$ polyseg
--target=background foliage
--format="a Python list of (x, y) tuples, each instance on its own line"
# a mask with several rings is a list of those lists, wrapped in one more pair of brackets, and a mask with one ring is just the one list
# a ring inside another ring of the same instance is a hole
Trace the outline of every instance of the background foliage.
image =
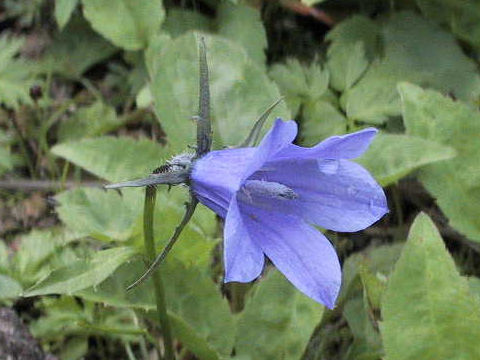
[[(215, 149), (240, 143), (266, 107), (282, 95), (286, 97), (269, 118), (297, 119), (301, 130), (297, 143), (308, 147), (331, 135), (351, 132), (372, 125), (381, 130), (368, 152), (358, 159), (386, 189), (391, 213), (374, 226), (358, 234), (326, 233), (337, 249), (343, 265), (343, 285), (336, 308), (331, 312), (299, 293), (272, 267), (256, 283), (233, 288), (222, 283), (221, 243), (222, 225), (210, 210), (200, 207), (162, 269), (178, 359), (296, 359), (317, 360), (480, 359), (480, 312), (480, 76), (480, 3), (476, 0), (381, 0), (271, 1), (185, 0), (5, 0), (0, 6), (0, 305), (13, 308), (45, 351), (63, 359), (154, 359), (161, 334), (152, 311), (156, 304), (148, 281), (128, 294), (124, 289), (144, 271), (142, 240), (142, 190), (103, 191), (102, 184), (144, 176), (175, 154), (194, 144), (194, 124), (191, 119), (198, 107), (198, 34), (206, 35), (210, 71)], [(159, 189), (155, 219), (155, 239), (160, 250), (179, 221), (188, 195), (184, 188)]]

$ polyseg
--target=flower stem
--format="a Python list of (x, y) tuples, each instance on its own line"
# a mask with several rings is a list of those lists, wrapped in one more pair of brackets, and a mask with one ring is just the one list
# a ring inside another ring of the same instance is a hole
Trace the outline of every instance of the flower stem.
[[(157, 313), (163, 335), (165, 351), (165, 360), (175, 360), (173, 345), (173, 342), (169, 319), (167, 313), (164, 289), (160, 273), (157, 271), (152, 274), (154, 286), (154, 290), (156, 301)], [(155, 258), (155, 248), (153, 230), (154, 211), (156, 196), (156, 188), (152, 186), (147, 186), (145, 195), (143, 224), (144, 228), (144, 242), (146, 253), (149, 263), (151, 263)]]

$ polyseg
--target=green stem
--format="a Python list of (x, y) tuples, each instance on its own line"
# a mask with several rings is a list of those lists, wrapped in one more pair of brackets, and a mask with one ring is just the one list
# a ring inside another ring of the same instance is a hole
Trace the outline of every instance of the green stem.
[[(175, 360), (171, 330), (169, 320), (167, 313), (164, 290), (160, 273), (157, 271), (152, 274), (156, 301), (157, 313), (162, 331), (164, 341), (165, 353), (165, 360)], [(144, 243), (147, 257), (150, 264), (155, 258), (155, 250), (153, 226), (155, 201), (156, 199), (156, 187), (147, 186), (146, 188), (144, 208)]]

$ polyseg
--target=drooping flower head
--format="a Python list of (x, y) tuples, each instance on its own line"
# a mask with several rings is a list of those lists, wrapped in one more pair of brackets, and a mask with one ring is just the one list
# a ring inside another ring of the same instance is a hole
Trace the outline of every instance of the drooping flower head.
[(378, 220), (388, 211), (385, 195), (382, 189), (364, 168), (349, 160), (360, 156), (367, 148), (378, 130), (370, 128), (348, 135), (331, 137), (311, 148), (305, 148), (291, 144), (297, 134), (296, 122), (277, 119), (258, 147), (241, 148), (212, 151), (195, 161), (192, 166), (190, 182), (194, 193), (201, 203), (209, 207), (225, 220), (224, 241), (225, 282), (249, 282), (257, 278), (262, 272), (265, 256), (303, 293), (330, 308), (334, 307), (341, 283), (341, 269), (335, 250), (326, 237), (311, 225), (317, 225), (333, 231), (350, 232), (362, 230)]

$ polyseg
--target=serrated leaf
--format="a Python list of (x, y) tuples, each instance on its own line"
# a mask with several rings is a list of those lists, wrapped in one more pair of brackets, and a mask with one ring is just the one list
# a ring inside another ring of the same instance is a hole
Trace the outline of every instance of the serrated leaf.
[[(256, 119), (272, 102), (280, 97), (277, 87), (267, 77), (263, 70), (253, 63), (241, 46), (233, 42), (215, 36), (211, 36), (206, 39), (210, 77), (210, 86), (214, 133), (217, 147), (239, 144), (248, 134)], [(172, 40), (161, 39), (162, 44), (160, 53), (148, 57), (147, 63), (152, 79), (151, 89), (154, 99), (156, 113), (163, 128), (167, 134), (167, 147), (170, 154), (185, 150), (186, 146), (194, 144), (195, 124), (190, 118), (197, 113), (198, 103), (198, 67), (197, 38), (194, 33), (189, 32), (182, 36)], [(290, 118), (285, 105), (279, 104), (272, 113), (271, 118), (277, 117)]]
[(158, 144), (152, 141), (144, 139), (140, 140), (135, 140), (130, 138), (100, 137), (93, 139), (88, 139), (56, 145), (51, 149), (52, 153), (65, 159), (81, 167), (99, 177), (112, 182), (116, 182), (125, 180), (129, 180), (140, 177), (144, 177), (164, 162), (165, 158), (165, 150)]
[(274, 360), (281, 359), (299, 359), (304, 351), (315, 327), (320, 320), (323, 313), (323, 307), (299, 292), (276, 270), (271, 270), (265, 279), (261, 280), (256, 286), (255, 292), (240, 315), (235, 346), (236, 356), (243, 359), (270, 359)]
[(329, 101), (330, 94), (328, 93), (329, 79), (330, 79), (329, 72), (321, 67), (319, 63), (313, 63), (307, 66), (302, 64), (296, 59), (287, 59), (286, 64), (276, 64), (272, 66), (269, 74), (278, 85), (283, 95), (286, 96), (286, 101), (294, 116), (298, 114), (301, 105), (307, 104), (312, 106), (318, 101)]
[(78, 16), (74, 16), (64, 29), (54, 37), (53, 41), (46, 50), (44, 56), (40, 62), (40, 70), (47, 73), (56, 73), (71, 78), (78, 78), (93, 65), (104, 60), (109, 57), (118, 50), (91, 29), (86, 21)]
[(31, 100), (29, 93), (29, 89), (33, 85), (31, 64), (20, 58), (16, 58), (20, 50), (24, 43), (24, 39), (19, 37), (13, 37), (6, 35), (1, 35), (0, 40), (0, 103), (11, 108), (17, 108), (20, 103), (30, 104)]
[(78, 232), (82, 232), (99, 240), (108, 241), (125, 241), (131, 236), (134, 230), (134, 226), (141, 213), (141, 204), (142, 196), (140, 191), (130, 191), (122, 197), (118, 192), (92, 188), (78, 188), (61, 193), (55, 197), (60, 205), (56, 209), (59, 216), (63, 223), (70, 229)]
[(342, 100), (349, 118), (370, 123), (382, 123), (390, 116), (400, 115), (400, 101), (396, 88), (397, 83), (401, 81), (410, 81), (414, 83), (431, 86), (446, 93), (450, 93), (463, 100), (474, 102), (480, 94), (480, 77), (474, 63), (466, 57), (452, 35), (433, 24), (410, 12), (401, 12), (393, 15), (383, 27), (382, 32), (383, 44), (385, 48), (383, 57), (372, 64), (366, 73), (355, 86), (345, 92)]
[(98, 101), (87, 107), (80, 108), (74, 115), (74, 116), (61, 123), (58, 130), (58, 136), (60, 141), (77, 140), (86, 137), (92, 137), (104, 134), (117, 128), (123, 124), (122, 119), (118, 118), (114, 108), (105, 104), (100, 101)]
[(94, 29), (108, 39), (114, 44), (127, 50), (134, 50), (145, 49), (148, 45), (150, 38), (158, 32), (165, 16), (165, 12), (161, 0), (82, 0), (84, 16), (91, 24)]
[(116, 270), (121, 265), (131, 258), (137, 253), (136, 249), (129, 247), (119, 247), (110, 249), (99, 251), (89, 259), (80, 259), (68, 265), (55, 270), (47, 277), (26, 291), (25, 297), (52, 294), (71, 294), (89, 287), (98, 285)]
[(328, 58), (327, 65), (331, 75), (331, 86), (338, 91), (344, 91), (350, 88), (361, 76), (367, 68), (369, 63), (378, 52), (380, 31), (379, 26), (373, 21), (367, 17), (356, 15), (342, 22), (327, 34), (326, 40), (332, 41), (327, 53)]
[[(221, 296), (215, 285), (207, 275), (197, 267), (185, 267), (178, 262), (169, 258), (160, 269), (166, 292), (167, 307), (172, 324), (174, 336), (180, 340), (182, 344), (202, 360), (215, 360), (228, 357), (232, 348), (235, 329), (234, 320), (230, 312), (228, 304)], [(155, 301), (153, 296), (151, 279), (129, 292), (125, 292), (125, 288), (138, 278), (145, 270), (145, 265), (139, 261), (133, 261), (119, 268), (115, 274), (94, 289), (85, 290), (76, 294), (76, 295), (86, 299), (118, 307), (127, 307), (149, 311), (155, 309)]]
[(329, 102), (321, 100), (317, 101), (305, 104), (303, 111), (303, 119), (301, 126), (302, 145), (307, 146), (313, 146), (330, 136), (346, 133), (347, 120), (337, 108)]
[(449, 219), (451, 225), (475, 241), (480, 241), (480, 189), (478, 185), (480, 178), (480, 164), (478, 160), (478, 155), (480, 148), (478, 140), (480, 132), (480, 113), (466, 105), (447, 98), (436, 92), (422, 89), (411, 84), (402, 84), (399, 88), (402, 99), (404, 122), (408, 134), (444, 144), (454, 148), (458, 155), (453, 159), (429, 165), (421, 169), (419, 177), (426, 188), (436, 199), (443, 212)]
[(383, 300), (381, 329), (387, 360), (415, 359), (419, 360), (442, 359), (480, 359), (480, 348), (477, 341), (480, 335), (480, 301), (470, 293), (466, 279), (460, 276), (433, 222), (424, 214), (420, 214), (413, 223), (406, 243), (389, 281)]
[(455, 157), (456, 151), (450, 147), (434, 141), (424, 139), (420, 137), (412, 136), (380, 133), (376, 137), (367, 151), (358, 161), (361, 165), (365, 166), (382, 186), (386, 186), (395, 182), (421, 166)]
[(61, 31), (71, 18), (73, 12), (77, 6), (78, 0), (55, 0), (55, 9), (54, 16)]
[(261, 67), (265, 66), (266, 58), (265, 51), (267, 47), (267, 39), (266, 32), (260, 17), (260, 11), (252, 7), (241, 4), (235, 4), (231, 2), (221, 2), (217, 10), (217, 30), (218, 34), (237, 43), (243, 47), (255, 63)]

